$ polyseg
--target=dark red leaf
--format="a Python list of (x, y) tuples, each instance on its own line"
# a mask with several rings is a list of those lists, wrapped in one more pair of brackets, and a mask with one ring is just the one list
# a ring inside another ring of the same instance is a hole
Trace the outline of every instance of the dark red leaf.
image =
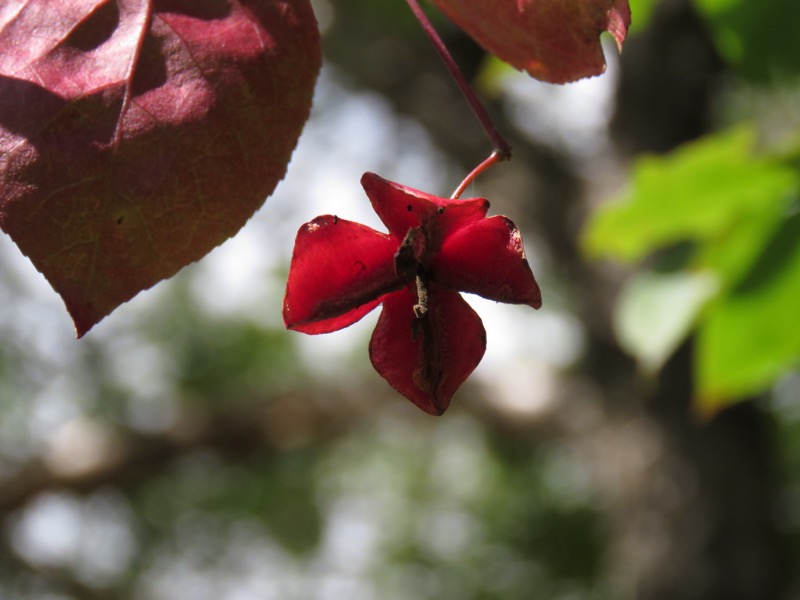
[(599, 39), (601, 32), (610, 31), (620, 48), (625, 39), (631, 16), (627, 0), (433, 0), (436, 5), (486, 49), (517, 68), (527, 70), (534, 78), (553, 83), (563, 83), (602, 73), (605, 68), (605, 61)]
[(442, 415), (448, 407), (452, 396), (480, 362), (486, 347), (486, 335), (480, 318), (459, 294), (429, 282), (427, 312), (422, 318), (415, 317), (414, 306), (419, 301), (416, 292), (406, 288), (385, 296), (382, 312), (370, 342), (370, 358), (375, 369), (394, 388), (424, 411), (433, 415)]
[(391, 237), (363, 225), (327, 215), (317, 218), (301, 227), (297, 236), (291, 264), (283, 310), (284, 321), (288, 328), (311, 334), (327, 333), (343, 328), (355, 322), (378, 305), (380, 296), (403, 285), (394, 273), (394, 254), (398, 245)]
[(309, 0), (18, 0), (0, 10), (0, 224), (63, 298), (81, 336), (121, 303), (201, 257), (237, 232), (279, 183), (309, 112), (312, 93), (320, 63), (318, 31)]
[(495, 216), (474, 222), (446, 237), (432, 265), (438, 283), (462, 291), (474, 293), (495, 301), (518, 304), (526, 304), (538, 309), (542, 303), (541, 293), (526, 258), (519, 229), (505, 216)]

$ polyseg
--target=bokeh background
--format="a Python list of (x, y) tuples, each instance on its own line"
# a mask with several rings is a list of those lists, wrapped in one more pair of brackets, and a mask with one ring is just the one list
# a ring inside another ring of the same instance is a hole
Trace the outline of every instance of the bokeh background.
[[(611, 46), (605, 75), (562, 87), (542, 84), (501, 66), (433, 10), (429, 11), (460, 65), (479, 90), (514, 149), (514, 157), (478, 179), (466, 195), (484, 196), (519, 225), (546, 303), (540, 311), (469, 298), (484, 320), (489, 338), (487, 356), (442, 418), (428, 417), (391, 390), (369, 365), (367, 344), (377, 313), (335, 335), (309, 337), (284, 331), (279, 313), (293, 240), (299, 224), (326, 212), (381, 228), (357, 182), (365, 170), (445, 197), (490, 151), (485, 136), (402, 0), (314, 0), (326, 56), (312, 115), (284, 183), (241, 233), (201, 261), (122, 307), (79, 342), (58, 297), (6, 238), (0, 240), (0, 594), (2, 600), (760, 600), (800, 598), (800, 374), (800, 305), (796, 181), (790, 177), (774, 220), (782, 244), (767, 263), (798, 304), (754, 305), (745, 329), (777, 333), (781, 354), (767, 335), (727, 346), (732, 356), (770, 357), (770, 366), (728, 394), (697, 400), (697, 335), (720, 297), (707, 287), (646, 286), (654, 276), (694, 274), (698, 263), (687, 258), (696, 247), (725, 248), (716, 238), (654, 239), (635, 261), (604, 255), (597, 213), (616, 197), (648, 203), (636, 180), (642, 154), (663, 174), (661, 192), (671, 195), (671, 162), (693, 141), (733, 149), (724, 132), (748, 122), (762, 152), (756, 160), (797, 173), (800, 124), (800, 6), (793, 0), (632, 0), (634, 27), (621, 58)], [(748, 172), (722, 163), (693, 188), (676, 181), (676, 210), (691, 224), (700, 221), (706, 191)], [(613, 235), (625, 241), (641, 227), (624, 219)], [(759, 198), (754, 209), (729, 226), (758, 220)], [(643, 229), (666, 218), (656, 213), (644, 216)]]

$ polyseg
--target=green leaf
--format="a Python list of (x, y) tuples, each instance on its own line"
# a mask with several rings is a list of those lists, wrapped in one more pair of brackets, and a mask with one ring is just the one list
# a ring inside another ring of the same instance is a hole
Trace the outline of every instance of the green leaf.
[(748, 395), (759, 392), (787, 370), (800, 365), (800, 214), (795, 214), (786, 220), (741, 283), (729, 294), (722, 297), (700, 329), (696, 359), (699, 408), (704, 412), (712, 412)]
[(769, 153), (754, 154), (755, 136), (752, 128), (744, 127), (704, 138), (660, 159), (649, 157), (634, 168), (632, 190), (623, 201), (603, 206), (588, 225), (583, 242), (591, 254), (629, 261), (641, 260), (658, 251), (656, 264), (669, 267), (671, 275), (646, 274), (634, 277), (623, 290), (617, 309), (615, 326), (620, 343), (649, 371), (657, 370), (694, 327), (699, 331), (696, 351), (697, 409), (708, 414), (740, 399), (762, 391), (800, 362), (800, 213), (798, 209), (799, 171), (794, 146)]
[(655, 373), (671, 355), (693, 327), (702, 309), (719, 289), (717, 278), (713, 274), (706, 272), (693, 273), (683, 272), (668, 274), (645, 272), (632, 277), (624, 287), (616, 306), (614, 325), (617, 336), (623, 348), (635, 357), (645, 372)]
[(646, 28), (650, 21), (651, 14), (657, 3), (657, 0), (629, 0), (629, 4), (632, 16), (631, 21), (631, 26), (629, 30), (629, 34), (635, 33)]
[(783, 206), (787, 196), (797, 183), (797, 173), (774, 157), (754, 156), (755, 134), (751, 127), (741, 127), (685, 145), (669, 156), (644, 158), (634, 167), (632, 191), (623, 200), (605, 205), (598, 210), (588, 225), (583, 242), (587, 251), (594, 256), (614, 258), (630, 262), (643, 258), (656, 249), (687, 240), (714, 240), (766, 210)]
[(800, 55), (797, 44), (800, 27), (800, 3), (795, 0), (773, 0), (758, 2), (738, 0), (696, 0), (695, 5), (708, 22), (717, 47), (721, 55), (744, 76), (752, 81), (764, 83), (775, 79), (800, 73)]
[(745, 213), (736, 221), (696, 249), (693, 263), (695, 268), (713, 271), (719, 276), (722, 286), (727, 289), (732, 288), (748, 273), (785, 218), (786, 211), (782, 203), (765, 201), (762, 210)]

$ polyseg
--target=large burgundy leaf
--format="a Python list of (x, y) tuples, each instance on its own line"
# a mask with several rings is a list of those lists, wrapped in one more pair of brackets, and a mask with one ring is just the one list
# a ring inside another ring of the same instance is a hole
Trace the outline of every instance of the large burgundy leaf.
[(394, 388), (424, 411), (433, 415), (441, 415), (446, 411), (455, 392), (478, 365), (486, 349), (486, 334), (480, 318), (458, 293), (429, 282), (427, 312), (421, 319), (415, 315), (414, 306), (418, 300), (417, 294), (406, 288), (388, 295), (384, 298), (383, 309), (370, 342), (370, 358), (375, 369)]
[(563, 83), (602, 73), (606, 66), (599, 38), (601, 32), (610, 31), (620, 48), (625, 38), (630, 21), (630, 9), (627, 0), (432, 0), (436, 5), (486, 49), (517, 68), (527, 70), (534, 78), (553, 83)]
[(308, 113), (321, 58), (317, 26), (308, 0), (4, 0), (0, 6), (0, 225), (62, 296), (81, 336), (121, 303), (201, 257), (238, 231), (281, 180)]

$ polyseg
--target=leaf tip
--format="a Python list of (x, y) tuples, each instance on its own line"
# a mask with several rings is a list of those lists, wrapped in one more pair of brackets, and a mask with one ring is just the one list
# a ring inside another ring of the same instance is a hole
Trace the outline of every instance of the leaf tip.
[(76, 339), (82, 339), (103, 317), (99, 319), (88, 319), (69, 311), (72, 318), (76, 333)]

